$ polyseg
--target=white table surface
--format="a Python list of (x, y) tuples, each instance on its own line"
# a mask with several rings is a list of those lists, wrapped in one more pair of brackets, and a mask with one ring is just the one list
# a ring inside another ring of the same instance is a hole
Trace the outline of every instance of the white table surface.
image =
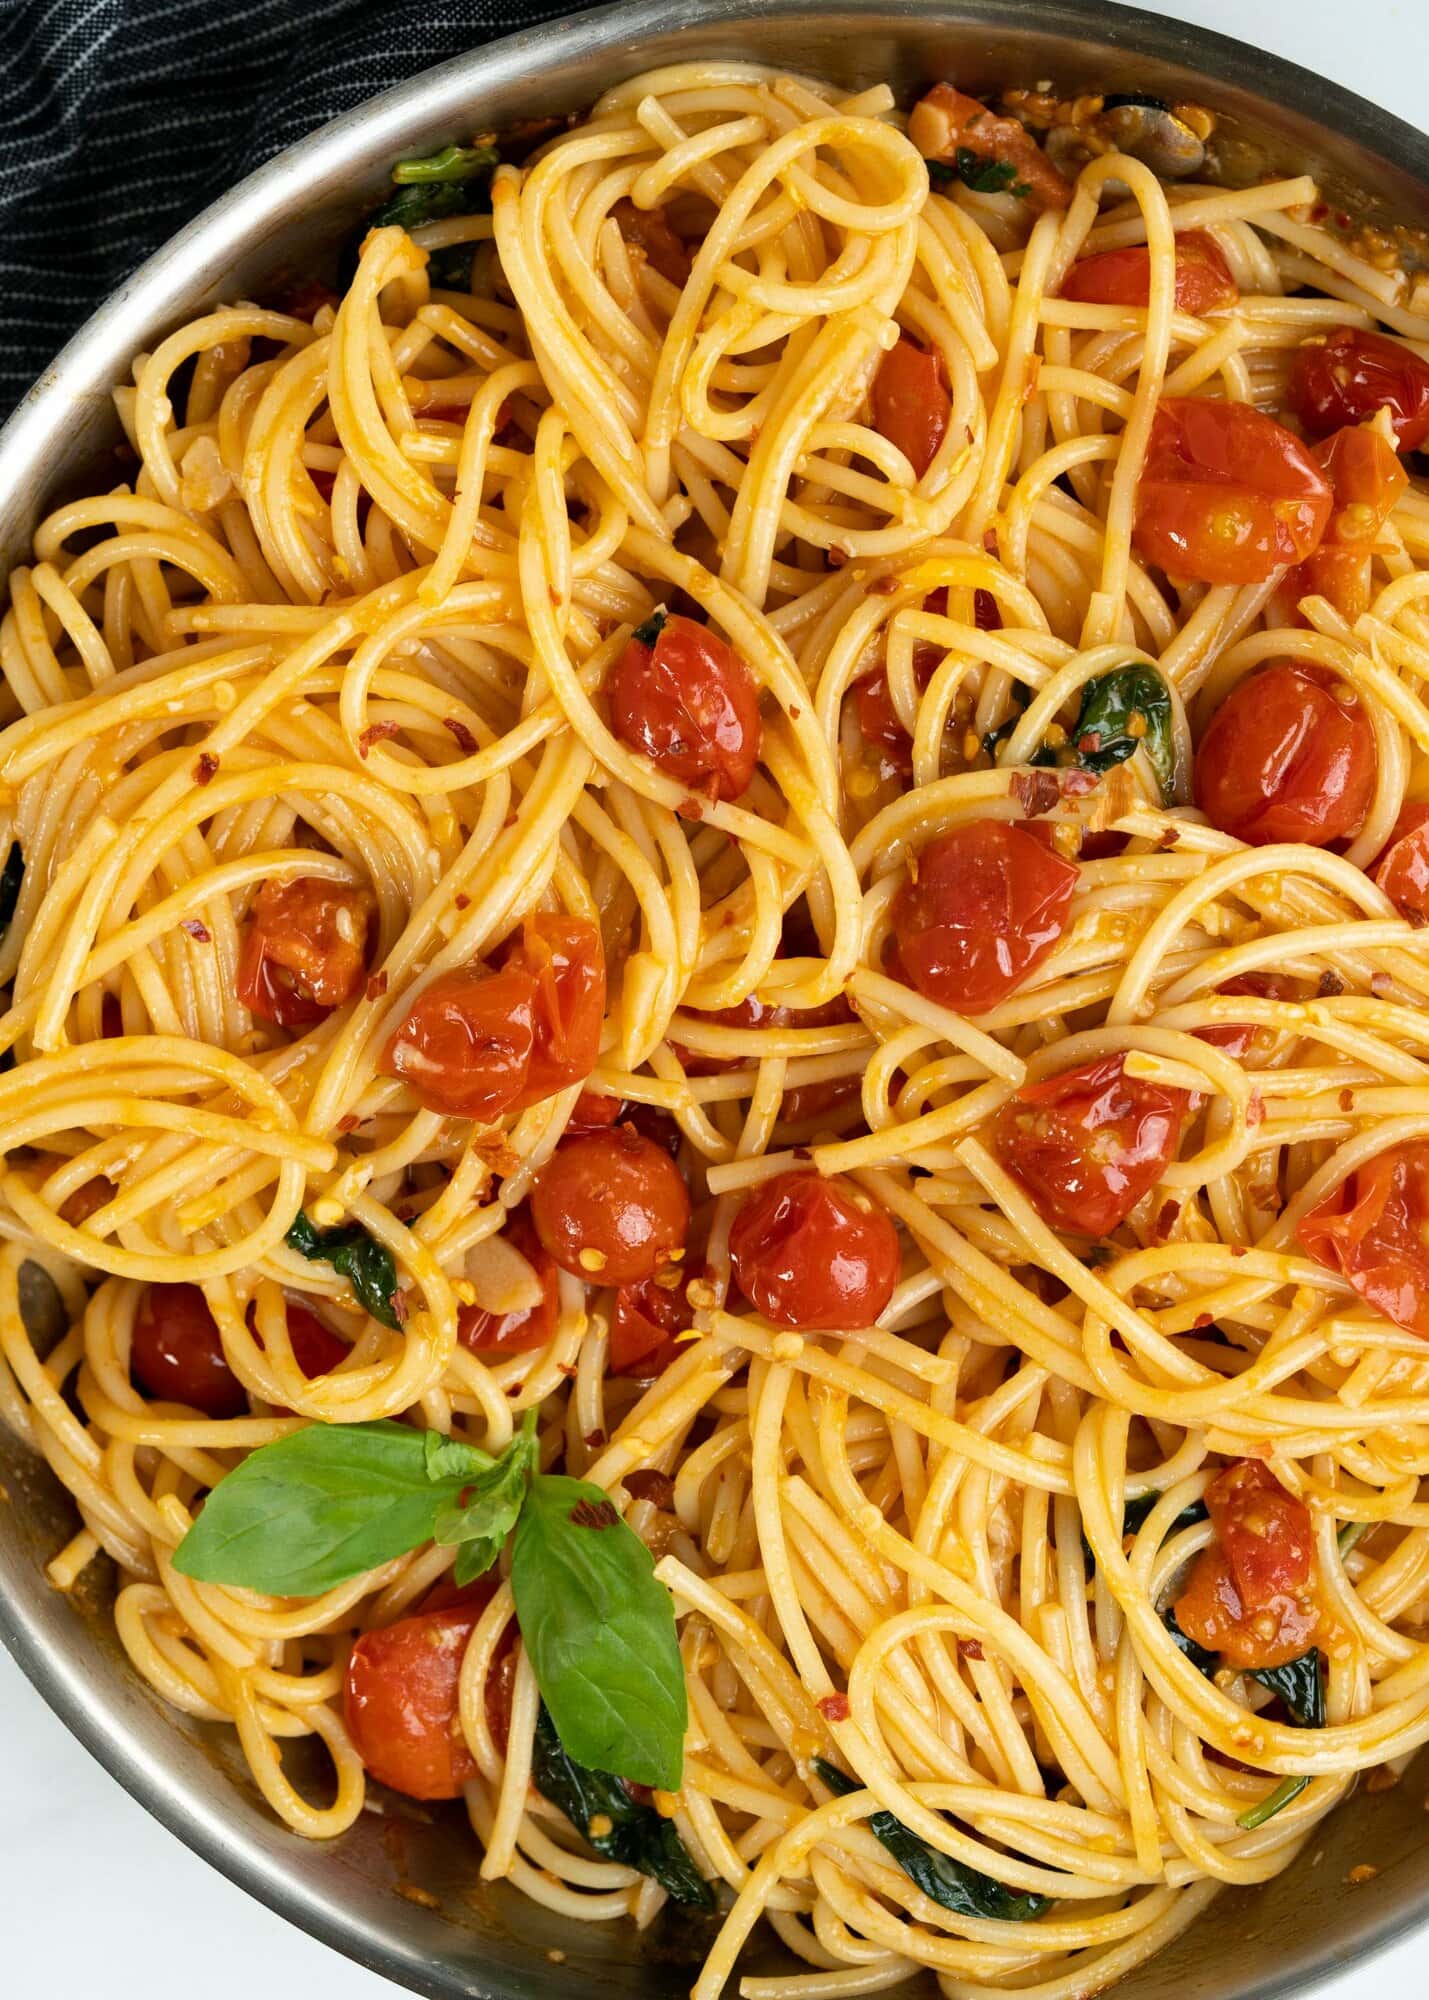
[[(7, 1658), (0, 1654), (0, 1892), (6, 1991), (136, 2000), (193, 2000), (196, 1979), (205, 2000), (252, 2000), (253, 1994), (280, 1993), (310, 2000), (395, 2000), (396, 1987), (346, 1961), (258, 1905), (183, 1847), (125, 1795), (56, 1720)], [(1411, 121), (1424, 124), (1429, 105), (1429, 5), (1417, 0), (1141, 0), (1150, 9), (1221, 29), (1329, 76)], [(1316, 1989), (1320, 2000), (1424, 2000), (1429, 1942), (1421, 1936)]]

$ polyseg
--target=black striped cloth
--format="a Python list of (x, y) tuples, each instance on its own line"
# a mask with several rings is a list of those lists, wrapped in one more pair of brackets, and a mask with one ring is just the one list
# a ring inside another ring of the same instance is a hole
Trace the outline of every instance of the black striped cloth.
[(416, 71), (521, 27), (580, 10), (560, 0), (167, 0), (0, 0), (0, 420), (80, 323), (139, 262), (228, 186), (299, 137)]

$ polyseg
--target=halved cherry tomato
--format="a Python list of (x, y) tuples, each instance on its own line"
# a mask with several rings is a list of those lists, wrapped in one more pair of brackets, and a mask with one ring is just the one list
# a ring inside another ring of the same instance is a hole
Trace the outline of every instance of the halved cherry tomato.
[(760, 1314), (776, 1326), (846, 1331), (872, 1325), (886, 1308), (897, 1284), (901, 1261), (896, 1229), (890, 1217), (851, 1183), (839, 1177), (827, 1179), (812, 1171), (791, 1171), (755, 1186), (736, 1216), (728, 1238), (732, 1270), (739, 1289)]
[(1407, 803), (1402, 807), (1388, 841), (1372, 871), (1373, 879), (1408, 920), (1418, 926), (1429, 922), (1429, 804)]
[(999, 1112), (993, 1134), (995, 1149), (1005, 1169), (1024, 1186), (1044, 1220), (1056, 1228), (1075, 1234), (1101, 1238), (1120, 1225), (1146, 1193), (1157, 1184), (1175, 1153), (1190, 1100), (1186, 1091), (1125, 1075), (1124, 1057), (1109, 1055), (1024, 1087)]
[(1189, 398), (1163, 398), (1157, 409), (1138, 490), (1134, 537), (1139, 554), (1174, 577), (1216, 584), (1245, 584), (1269, 579), (1277, 568), (1304, 560), (1321, 541), (1333, 507), (1329, 484), (1307, 448), (1281, 425), (1248, 404)]
[(946, 434), (952, 406), (939, 355), (902, 336), (884, 356), (874, 378), (871, 394), (874, 429), (903, 452), (919, 479), (928, 470)]
[[(1075, 262), (1063, 282), (1060, 297), (1078, 302), (1144, 308), (1149, 304), (1151, 260), (1147, 246), (1132, 246), (1093, 254)], [(1216, 240), (1203, 232), (1190, 230), (1176, 237), (1174, 296), (1177, 310), (1195, 316), (1236, 303), (1240, 294)]]
[(693, 1317), (686, 1296), (687, 1282), (697, 1274), (672, 1265), (636, 1285), (622, 1285), (616, 1293), (611, 1328), (608, 1365), (611, 1373), (655, 1379), (679, 1353), (675, 1336), (689, 1328)]
[[(1296, 996), (1293, 982), (1279, 975), (1253, 971), (1232, 978), (1217, 990), (1226, 995), (1240, 994), (1290, 1001)], [(1198, 1039), (1223, 1050), (1239, 1062), (1249, 1052), (1259, 1031), (1258, 1024), (1228, 1022), (1205, 1027), (1195, 1031)]]
[(1375, 791), (1377, 763), (1374, 734), (1365, 706), (1353, 689), (1324, 668), (1280, 661), (1258, 670), (1239, 682), (1217, 709), (1195, 755), (1193, 777), (1194, 800), (1215, 827), (1253, 846), (1294, 841), (1323, 847), (1356, 835)]
[(1311, 437), (1322, 437), (1344, 426), (1362, 425), (1387, 406), (1400, 450), (1417, 449), (1429, 436), (1429, 365), (1401, 343), (1379, 332), (1343, 327), (1322, 338), (1311, 338), (1297, 352), (1289, 384), (1289, 404)]
[(368, 891), (313, 878), (264, 882), (256, 896), (238, 967), (238, 997), (252, 1012), (286, 1029), (312, 1024), (354, 997), (362, 986), (375, 903)]
[(1014, 166), (1018, 179), (1040, 208), (1065, 208), (1071, 200), (1072, 187), (1045, 154), (1031, 133), (1014, 118), (1000, 116), (946, 82), (939, 82), (919, 101), (910, 115), (908, 137), (925, 159), (952, 162), (961, 149), (981, 158)]
[(898, 960), (910, 984), (940, 1004), (967, 1013), (984, 1013), (1019, 987), (1051, 951), (1064, 932), (1079, 870), (1015, 823), (988, 819), (964, 823), (935, 838), (917, 855), (916, 868), (894, 898), (891, 915)]
[(1311, 1517), (1304, 1503), (1284, 1489), (1261, 1461), (1244, 1459), (1219, 1472), (1206, 1489), (1205, 1500), (1218, 1540), (1199, 1554), (1174, 1608), (1177, 1624), (1187, 1636), (1241, 1670), (1259, 1670), (1283, 1664), (1303, 1654), (1313, 1641), (1320, 1617), (1313, 1597), (1314, 1547)]
[(1377, 431), (1361, 426), (1343, 429), (1314, 447), (1314, 455), (1331, 483), (1335, 505), (1324, 540), (1306, 561), (1288, 572), (1276, 594), (1295, 605), (1306, 595), (1322, 595), (1351, 622), (1369, 609), (1372, 598), (1372, 552), (1383, 525), (1407, 487), (1409, 479), (1392, 447)]
[(217, 1420), (248, 1414), (248, 1395), (227, 1362), (216, 1322), (198, 1285), (186, 1284), (152, 1284), (146, 1289), (135, 1320), (130, 1355), (130, 1371), (137, 1384), (154, 1398), (181, 1403)]
[(500, 1315), (476, 1305), (462, 1305), (458, 1313), (458, 1342), (471, 1353), (481, 1356), (514, 1354), (532, 1351), (549, 1343), (559, 1318), (559, 1288), (555, 1265), (540, 1242), (525, 1208), (516, 1210), (506, 1224), (504, 1235), (532, 1266), (543, 1290), (536, 1306)]
[(535, 988), (532, 1049), (526, 1080), (511, 1108), (519, 1110), (555, 1094), (588, 1075), (597, 1060), (605, 1011), (605, 963), (600, 931), (593, 921), (584, 918), (538, 913), (524, 922), (519, 939), (506, 953), (502, 970), (528, 973)]
[(1298, 1238), (1313, 1259), (1340, 1274), (1362, 1298), (1399, 1326), (1429, 1340), (1429, 1243), (1426, 1239), (1426, 1222), (1429, 1218), (1429, 1142), (1416, 1140), (1370, 1157), (1300, 1220)]
[[(859, 729), (868, 745), (880, 751), (887, 771), (909, 777), (912, 772), (912, 743), (894, 707), (887, 674), (881, 670), (860, 680), (854, 689)], [(943, 647), (919, 639), (912, 650), (915, 682), (920, 690), (926, 689), (945, 654)], [(996, 599), (985, 589), (974, 590), (974, 623), (979, 630), (992, 631), (1000, 629), (1001, 621)], [(948, 594), (944, 586), (926, 596), (922, 609), (935, 615), (946, 615)]]
[(691, 260), (687, 247), (670, 225), (665, 207), (658, 205), (642, 209), (627, 197), (614, 203), (611, 213), (626, 244), (638, 250), (650, 266), (675, 286), (682, 288), (690, 276)]
[(538, 1175), (530, 1202), (532, 1218), (540, 1242), (559, 1266), (591, 1283), (627, 1285), (652, 1277), (682, 1249), (690, 1218), (690, 1195), (679, 1169), (661, 1146), (626, 1125), (613, 1130), (589, 1133), (564, 1141)]
[(748, 788), (759, 760), (762, 737), (757, 684), (746, 663), (718, 635), (688, 617), (663, 616), (652, 645), (632, 636), (613, 668), (606, 686), (615, 736), (667, 774), (717, 800), (734, 800)]

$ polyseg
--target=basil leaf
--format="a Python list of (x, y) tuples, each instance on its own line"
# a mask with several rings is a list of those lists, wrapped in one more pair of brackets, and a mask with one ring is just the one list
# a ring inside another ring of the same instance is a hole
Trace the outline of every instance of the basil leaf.
[(991, 159), (963, 146), (956, 150), (954, 165), (957, 178), (972, 191), (984, 194), (1011, 193), (1020, 197), (1030, 193), (1029, 185), (1018, 181), (1016, 168), (1011, 162)]
[(1326, 1718), (1324, 1682), (1319, 1651), (1313, 1647), (1303, 1654), (1279, 1666), (1249, 1670), (1250, 1677), (1280, 1697), (1295, 1724), (1302, 1727), (1323, 1728)]
[(395, 225), (409, 232), (432, 222), (453, 217), (487, 212), (490, 205), (487, 184), (467, 181), (434, 181), (421, 184), (399, 186), (368, 216), (367, 229)]
[(460, 1440), (430, 1430), (422, 1433), (426, 1475), (431, 1481), (474, 1480), (487, 1473), (500, 1462), (487, 1453)]
[[(436, 1517), (433, 1538), (442, 1545), (474, 1546), (462, 1567), (466, 1573), (458, 1580), (465, 1583), (491, 1566), (521, 1512), (538, 1449), (534, 1432), (535, 1410), (528, 1410), (521, 1430), (498, 1461), (476, 1474), (462, 1490), (459, 1501), (445, 1504)], [(480, 1557), (480, 1567), (473, 1570), (470, 1565)]]
[(214, 1488), (174, 1556), (174, 1567), (194, 1579), (295, 1597), (318, 1594), (431, 1540), (436, 1514), (460, 1487), (433, 1483), (427, 1474), (424, 1433), (386, 1420), (352, 1425), (314, 1424), (255, 1450)]
[(479, 1538), (460, 1542), (453, 1568), (453, 1580), (458, 1588), (463, 1588), (490, 1570), (500, 1555), (505, 1540), (503, 1536)]
[(309, 1261), (326, 1261), (347, 1280), (358, 1301), (371, 1316), (395, 1331), (400, 1325), (394, 1303), (397, 1286), (396, 1268), (389, 1251), (357, 1223), (320, 1231), (301, 1209), (285, 1236), (286, 1245)]
[[(533, 1747), (532, 1778), (538, 1792), (562, 1811), (585, 1840), (601, 1856), (632, 1867), (661, 1884), (675, 1902), (711, 1911), (715, 1906), (711, 1885), (701, 1876), (671, 1821), (633, 1797), (625, 1782), (610, 1773), (583, 1767), (569, 1755), (543, 1702), (538, 1718)], [(608, 1830), (592, 1834), (591, 1821), (608, 1823)]]
[(430, 286), (434, 289), (469, 293), (471, 289), (473, 255), (477, 245), (472, 241), (459, 241), (428, 252), (427, 276)]
[[(1159, 1492), (1152, 1492), (1133, 1499), (1126, 1499), (1123, 1506), (1122, 1538), (1138, 1533), (1162, 1496)], [(1180, 1511), (1170, 1524), (1165, 1537), (1209, 1518), (1204, 1503), (1198, 1500)], [(1084, 1533), (1082, 1540), (1084, 1552), (1089, 1563), (1094, 1564), (1093, 1551)]]
[(462, 146), (452, 143), (430, 155), (402, 160), (392, 170), (392, 181), (398, 185), (464, 182), (491, 171), (497, 161), (496, 148), (488, 144)]
[(1206, 1649), (1184, 1632), (1176, 1620), (1174, 1610), (1167, 1609), (1163, 1617), (1163, 1623), (1176, 1646), (1205, 1677), (1212, 1678), (1219, 1669), (1219, 1656)]
[(1285, 1777), (1269, 1794), (1254, 1806), (1237, 1816), (1237, 1825), (1245, 1830), (1254, 1830), (1264, 1824), (1303, 1792), (1311, 1781), (1307, 1776)]
[(513, 1543), (511, 1579), (523, 1644), (562, 1743), (573, 1760), (594, 1769), (674, 1792), (681, 1780), (687, 1697), (670, 1596), (653, 1576), (653, 1558), (599, 1487), (560, 1475), (537, 1474), (532, 1480)]
[[(932, 1847), (887, 1810), (879, 1809), (869, 1816), (867, 1826), (923, 1894), (943, 1908), (966, 1917), (1008, 1921), (1025, 1921), (1037, 1917), (1049, 1908), (1053, 1899), (1037, 1893), (1016, 1893), (984, 1873)], [(862, 1788), (859, 1782), (817, 1756), (812, 1766), (828, 1788), (841, 1797)]]
[(17, 841), (12, 843), (3, 867), (0, 871), (0, 938), (4, 935), (13, 919), (23, 883), (24, 864), (21, 846)]
[(634, 630), (633, 638), (642, 645), (653, 648), (656, 644), (667, 620), (668, 615), (664, 607), (657, 607), (650, 617)]
[(1162, 804), (1169, 804), (1173, 797), (1175, 760), (1171, 697), (1161, 674), (1145, 663), (1131, 663), (1092, 679), (1083, 686), (1079, 714), (1069, 740), (1077, 763), (1088, 770), (1102, 775), (1140, 750), (1145, 752), (1160, 789)]

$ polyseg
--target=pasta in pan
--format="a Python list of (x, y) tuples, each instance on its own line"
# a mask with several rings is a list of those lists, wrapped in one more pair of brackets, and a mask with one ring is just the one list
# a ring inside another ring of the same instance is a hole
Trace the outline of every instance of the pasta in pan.
[[(102, 1552), (118, 1567), (118, 1636), (160, 1698), (235, 1729), (263, 1797), (300, 1834), (340, 1836), (377, 1783), (466, 1804), (483, 1873), (574, 1919), (651, 1921), (667, 1899), (715, 1911), (695, 1995), (714, 2000), (762, 1920), (800, 1963), (742, 1983), (751, 2000), (877, 1992), (926, 1967), (957, 2000), (1008, 1989), (1064, 2000), (1104, 1987), (1190, 1923), (1219, 1889), (1275, 1875), (1364, 1773), (1391, 1780), (1429, 1731), (1429, 1070), (1429, 490), (1409, 475), (1429, 427), (1429, 310), (1391, 251), (1327, 226), (1313, 181), (1168, 181), (1119, 143), (1113, 103), (983, 105), (939, 84), (913, 109), (740, 63), (701, 63), (638, 77), (504, 164), (480, 141), (401, 165), (344, 289), (216, 307), (139, 357), (118, 406), (132, 452), (117, 484), (48, 516), (0, 631), (7, 1072), (0, 1076), (0, 1413), (72, 1492), (83, 1525), (48, 1570), (62, 1591)], [(284, 1746), (316, 1735), (333, 1767), (325, 1799), (300, 1788)], [(39, 1291), (64, 1308), (48, 1353), (21, 1310)]]

